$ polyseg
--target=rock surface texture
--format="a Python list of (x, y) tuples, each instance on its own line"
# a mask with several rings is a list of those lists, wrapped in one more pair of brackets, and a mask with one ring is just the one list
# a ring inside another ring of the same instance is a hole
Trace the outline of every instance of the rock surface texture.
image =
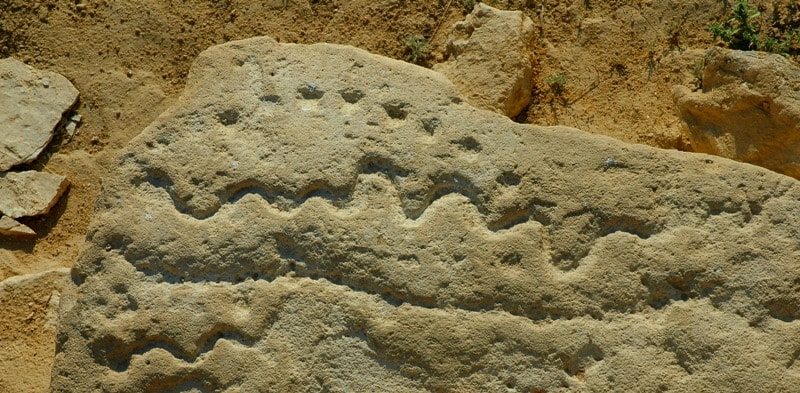
[(218, 392), (386, 392), (791, 391), (800, 385), (800, 232), (800, 188), (794, 179), (718, 157), (658, 150), (560, 127), (546, 128), (516, 124), (505, 117), (464, 104), (451, 83), (442, 74), (339, 45), (282, 45), (266, 37), (234, 42), (208, 49), (194, 62), (183, 97), (123, 150), (117, 171), (105, 184), (83, 254), (72, 272), (73, 287), (63, 296), (52, 384), (53, 392)]
[(46, 214), (57, 202), (70, 184), (64, 176), (42, 172), (32, 171), (24, 172), (9, 172), (0, 174), (0, 213), (8, 217), (16, 218)]
[(717, 155), (758, 165), (800, 179), (800, 67), (780, 55), (718, 48), (711, 48), (706, 52), (702, 83), (702, 91), (694, 92), (684, 86), (675, 87), (674, 98), (681, 118), (689, 132), (689, 137), (693, 151)]
[(37, 70), (13, 58), (0, 59), (0, 172), (5, 171), (16, 165), (30, 162), (35, 160), (52, 138), (54, 129), (61, 119), (63, 113), (69, 109), (77, 100), (78, 92), (68, 80), (60, 75), (52, 72)]
[(533, 22), (520, 11), (504, 11), (493, 8), (482, 3), (477, 3), (465, 21), (456, 23), (448, 38), (445, 50), (446, 62), (435, 65), (434, 69), (446, 75), (454, 84), (459, 92), (471, 105), (504, 114), (510, 117), (518, 115), (529, 103), (533, 84), (533, 71), (529, 46), (533, 39)]

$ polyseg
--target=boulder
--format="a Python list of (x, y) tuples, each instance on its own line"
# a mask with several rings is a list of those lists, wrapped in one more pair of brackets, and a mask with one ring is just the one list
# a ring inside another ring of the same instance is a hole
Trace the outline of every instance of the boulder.
[(11, 218), (16, 218), (46, 214), (57, 202), (70, 183), (64, 176), (42, 172), (32, 171), (23, 172), (12, 172), (0, 173), (0, 213)]
[(467, 105), (443, 74), (345, 46), (280, 44), (269, 38), (255, 38), (208, 48), (194, 63), (181, 98), (124, 148), (98, 199), (86, 246), (72, 272), (72, 284), (62, 297), (51, 391), (155, 392), (172, 391), (490, 392), (593, 391), (794, 391), (800, 384), (800, 270), (796, 254), (800, 245), (800, 187), (795, 179), (719, 157), (636, 146), (569, 128), (517, 124), (504, 116)]
[(502, 11), (478, 2), (465, 20), (455, 24), (448, 38), (444, 52), (445, 62), (435, 65), (434, 70), (441, 72), (451, 80), (460, 94), (472, 105), (500, 113), (510, 117), (518, 115), (529, 103), (533, 86), (533, 70), (531, 62), (530, 44), (534, 37), (533, 22), (520, 11)]
[(800, 68), (789, 60), (779, 55), (759, 52), (730, 50), (716, 47), (708, 50), (705, 56), (701, 91), (694, 92), (687, 87), (677, 86), (674, 91), (674, 99), (681, 119), (687, 129), (692, 150), (720, 156), (761, 166), (800, 179)]
[(32, 229), (18, 222), (12, 218), (7, 216), (2, 216), (0, 219), (0, 235), (7, 236), (22, 237), (35, 236), (36, 234)]
[(55, 126), (60, 122), (63, 113), (73, 106), (77, 99), (79, 93), (68, 80), (59, 74), (35, 69), (13, 58), (0, 59), (0, 127), (0, 172), (5, 171), (16, 165), (30, 162), (36, 159), (52, 139)]

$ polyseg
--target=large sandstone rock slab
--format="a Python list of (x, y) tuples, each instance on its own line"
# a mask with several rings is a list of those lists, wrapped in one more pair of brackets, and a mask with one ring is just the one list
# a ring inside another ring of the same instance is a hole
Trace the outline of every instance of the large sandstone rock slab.
[(516, 124), (502, 115), (476, 109), (460, 101), (454, 87), (442, 74), (337, 45), (281, 45), (266, 37), (213, 46), (195, 61), (182, 98), (122, 151), (117, 171), (106, 181), (83, 254), (72, 272), (73, 291), (63, 295), (52, 391), (154, 392), (271, 391), (390, 392), (791, 391), (800, 385), (800, 264), (800, 188), (794, 179), (722, 158), (630, 145), (563, 127), (547, 128)]
[(711, 48), (706, 53), (702, 81), (702, 91), (694, 92), (683, 86), (675, 87), (674, 98), (679, 114), (688, 131), (689, 138), (693, 151), (717, 155), (765, 167), (796, 178), (800, 178), (800, 67), (780, 55), (757, 52)]
[(35, 69), (13, 58), (0, 59), (0, 172), (5, 171), (16, 165), (30, 162), (36, 159), (53, 137), (54, 129), (61, 119), (63, 113), (77, 101), (78, 91), (66, 78), (56, 73)]
[(434, 69), (446, 75), (454, 84), (459, 92), (470, 104), (483, 109), (487, 109), (513, 117), (519, 114), (529, 103), (533, 86), (533, 71), (530, 46), (534, 36), (533, 22), (520, 11), (505, 11), (494, 8), (478, 2), (465, 20), (455, 24), (449, 34), (444, 53), (446, 62), (435, 65)]

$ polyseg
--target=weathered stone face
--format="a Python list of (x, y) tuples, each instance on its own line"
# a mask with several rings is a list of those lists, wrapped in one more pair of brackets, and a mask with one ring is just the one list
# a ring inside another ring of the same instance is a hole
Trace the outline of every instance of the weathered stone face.
[(529, 103), (533, 86), (533, 70), (530, 45), (534, 37), (534, 23), (520, 11), (505, 11), (494, 8), (478, 2), (465, 20), (455, 24), (450, 32), (444, 52), (447, 62), (434, 65), (434, 70), (443, 73), (453, 82), (458, 92), (470, 104), (476, 107), (493, 111), (512, 117), (517, 116)]
[(266, 37), (229, 43), (205, 51), (194, 64), (183, 98), (131, 143), (121, 155), (117, 172), (105, 183), (87, 246), (73, 272), (74, 292), (64, 296), (52, 388), (54, 392), (277, 391), (484, 391), (789, 391), (800, 384), (800, 303), (799, 228), (800, 192), (794, 179), (724, 159), (630, 145), (563, 127), (545, 128), (516, 124), (501, 115), (475, 109), (462, 102), (450, 82), (435, 72), (337, 45), (280, 45)]
[(702, 83), (702, 91), (694, 92), (683, 86), (675, 87), (674, 97), (678, 112), (687, 130), (694, 151), (717, 155), (765, 167), (795, 178), (800, 178), (800, 67), (780, 55), (757, 52), (711, 48), (706, 52)]

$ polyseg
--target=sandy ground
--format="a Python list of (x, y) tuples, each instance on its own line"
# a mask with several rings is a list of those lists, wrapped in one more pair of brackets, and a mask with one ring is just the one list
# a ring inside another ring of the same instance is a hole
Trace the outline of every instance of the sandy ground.
[[(152, 0), (5, 0), (0, 3), (0, 58), (13, 56), (37, 68), (58, 72), (67, 77), (80, 91), (80, 102), (73, 111), (84, 117), (77, 136), (68, 142), (61, 133), (42, 157), (28, 167), (66, 175), (73, 185), (47, 217), (20, 220), (40, 234), (32, 243), (0, 239), (0, 392), (46, 392), (54, 347), (54, 333), (48, 307), (69, 278), (65, 269), (32, 277), (14, 278), (72, 266), (79, 254), (103, 178), (116, 163), (116, 151), (135, 136), (177, 98), (193, 58), (206, 47), (232, 40), (267, 34), (288, 43), (331, 42), (356, 46), (377, 54), (404, 60), (408, 54), (404, 39), (413, 36), (427, 36), (433, 49), (423, 65), (429, 66), (439, 60), (450, 26), (467, 14), (464, 0), (314, 0), (310, 1), (290, 0), (192, 0), (174, 1)], [(720, 2), (713, 0), (512, 0), (484, 2), (497, 8), (520, 10), (533, 19), (537, 30), (534, 58), (538, 81), (532, 104), (516, 121), (541, 124), (562, 124), (636, 143), (688, 150), (670, 95), (675, 84), (692, 85), (694, 67), (712, 41), (706, 27), (720, 15)], [(547, 83), (556, 74), (565, 77), (564, 94), (554, 95)]]

